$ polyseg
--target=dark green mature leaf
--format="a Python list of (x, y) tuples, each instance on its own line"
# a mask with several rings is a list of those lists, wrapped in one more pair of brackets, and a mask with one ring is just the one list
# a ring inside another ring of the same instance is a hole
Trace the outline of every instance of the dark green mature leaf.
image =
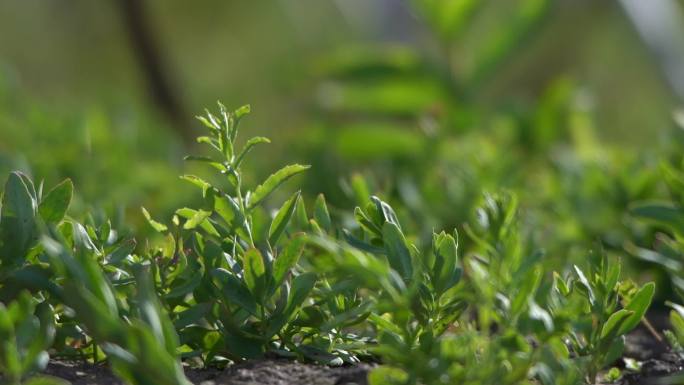
[(12, 172), (8, 177), (2, 199), (2, 211), (0, 215), (0, 264), (7, 265), (19, 263), (23, 259), (35, 240), (35, 218), (36, 203), (34, 198), (31, 194), (33, 187), (26, 184), (26, 180), (20, 172)]
[(163, 342), (163, 346), (170, 355), (174, 356), (179, 343), (178, 337), (175, 329), (167, 313), (163, 312), (155, 291), (155, 288), (149, 270), (149, 266), (136, 265), (134, 271), (137, 284), (137, 304), (141, 318), (147, 325), (158, 342)]
[(411, 260), (411, 256), (407, 242), (403, 234), (397, 226), (397, 225), (391, 222), (385, 222), (382, 229), (385, 246), (389, 263), (391, 267), (395, 270), (406, 280), (410, 279), (413, 272)]
[(116, 265), (126, 258), (135, 250), (136, 244), (135, 239), (128, 239), (128, 240), (121, 242), (112, 252), (107, 255), (105, 259), (108, 264), (112, 264)]
[(212, 303), (206, 302), (196, 304), (186, 310), (177, 313), (177, 318), (174, 322), (175, 328), (179, 330), (184, 328), (197, 322), (201, 319), (207, 314), (208, 314), (212, 307)]
[(326, 232), (330, 232), (332, 225), (331, 218), (323, 194), (319, 194), (315, 201), (314, 208), (314, 218), (318, 225)]
[(354, 236), (346, 229), (342, 229), (342, 234), (347, 242), (351, 245), (361, 250), (369, 252), (375, 254), (386, 254), (386, 250), (383, 248), (369, 244), (369, 243), (359, 239)]
[(369, 232), (374, 234), (380, 237), (382, 236), (382, 231), (368, 216), (360, 207), (356, 207), (354, 211), (354, 215), (356, 220), (360, 226)]
[(304, 273), (294, 278), (292, 282), (292, 287), (287, 307), (286, 314), (292, 315), (295, 311), (306, 299), (313, 288), (317, 280), (316, 274), (312, 273)]
[(212, 271), (212, 275), (214, 278), (214, 283), (220, 291), (227, 303), (238, 305), (251, 314), (256, 315), (257, 304), (247, 287), (237, 278), (231, 273), (224, 269), (220, 268)]
[(295, 211), (298, 200), (300, 196), (300, 192), (298, 190), (291, 198), (287, 200), (279, 210), (270, 225), (269, 232), (269, 244), (274, 246), (287, 227)]
[(66, 179), (55, 187), (44, 196), (39, 206), (39, 212), (44, 221), (48, 223), (57, 223), (63, 219), (70, 204), (73, 194), (73, 184), (70, 179)]
[(443, 309), (443, 314), (434, 324), (434, 334), (438, 336), (445, 332), (463, 313), (468, 307), (468, 302), (461, 300), (455, 300)]
[(631, 311), (632, 313), (626, 321), (622, 325), (619, 332), (619, 335), (626, 334), (637, 326), (650, 306), (655, 290), (655, 285), (653, 282), (649, 282), (640, 288), (637, 292), (631, 299), (624, 309)]
[(541, 268), (535, 268), (527, 274), (524, 280), (521, 284), (511, 303), (511, 314), (516, 315), (520, 313), (524, 308), (524, 307), (534, 295), (541, 282), (542, 274)]
[(265, 266), (262, 254), (260, 253), (258, 249), (254, 248), (247, 250), (243, 256), (244, 279), (250, 291), (254, 294), (256, 298), (260, 298), (264, 291), (265, 285)]
[(267, 178), (265, 182), (258, 186), (251, 195), (248, 204), (248, 209), (251, 209), (255, 207), (260, 203), (269, 195), (281, 184), (291, 177), (311, 167), (307, 165), (292, 164), (294, 165), (289, 165), (279, 170)]

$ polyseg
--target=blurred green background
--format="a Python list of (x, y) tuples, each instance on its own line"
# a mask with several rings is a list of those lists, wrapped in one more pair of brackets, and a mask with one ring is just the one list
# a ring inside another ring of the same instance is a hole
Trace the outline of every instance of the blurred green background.
[[(275, 144), (259, 151), (249, 168), (257, 182), (282, 163), (309, 163), (315, 166), (302, 184), (309, 197), (324, 191), (334, 207), (352, 206), (349, 176), (360, 171), (375, 190), (399, 197), (411, 208), (412, 185), (426, 199), (441, 186), (419, 178), (442, 160), (460, 183), (477, 174), (478, 184), (468, 193), (462, 191), (447, 199), (435, 193), (447, 207), (470, 207), (466, 194), (478, 194), (480, 189), (522, 188), (540, 153), (550, 160), (563, 158), (563, 142), (581, 143), (584, 152), (610, 145), (629, 155), (651, 147), (656, 157), (672, 126), (672, 111), (681, 103), (664, 63), (640, 33), (624, 2), (577, 0), (528, 0), (504, 1), (450, 0), (297, 0), (248, 1), (112, 0), (100, 1), (0, 0), (0, 174), (18, 168), (51, 185), (63, 177), (73, 178), (80, 198), (75, 210), (98, 207), (122, 217), (125, 212), (140, 224), (139, 205), (165, 214), (193, 199), (192, 189), (177, 182), (177, 175), (195, 166), (182, 164), (182, 155), (193, 151), (192, 137), (202, 131), (192, 117), (219, 100), (232, 108), (250, 102), (253, 113), (242, 128), (271, 138)], [(451, 219), (439, 219), (431, 224), (457, 224), (465, 214), (453, 210)], [(474, 170), (449, 168), (449, 158), (457, 163), (472, 162)], [(514, 156), (515, 161), (504, 160), (501, 155)], [(568, 130), (565, 126), (590, 128)]]

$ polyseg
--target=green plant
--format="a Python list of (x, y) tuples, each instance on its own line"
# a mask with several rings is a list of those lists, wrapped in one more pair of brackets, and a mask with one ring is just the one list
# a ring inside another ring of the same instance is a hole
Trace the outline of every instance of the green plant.
[(612, 260), (604, 253), (590, 255), (589, 269), (585, 271), (574, 265), (574, 277), (564, 279), (559, 273), (554, 273), (554, 304), (553, 311), (554, 317), (570, 322), (569, 344), (571, 349), (587, 369), (587, 381), (591, 383), (596, 380), (599, 370), (612, 363), (621, 356), (624, 348), (624, 336), (640, 323), (651, 303), (655, 290), (655, 284), (651, 282), (639, 287), (630, 287), (625, 284), (622, 291), (619, 283), (621, 266), (619, 261)]
[[(137, 293), (134, 299), (127, 304), (132, 317), (126, 320), (121, 317), (119, 299), (96, 261), (93, 248), (89, 247), (87, 234), (69, 227), (62, 227), (65, 234), (54, 230), (53, 237), (44, 236), (42, 242), (54, 268), (58, 275), (58, 289), (56, 294), (62, 302), (74, 311), (80, 325), (85, 327), (87, 334), (102, 348), (117, 375), (126, 381), (138, 385), (167, 384), (186, 385), (190, 382), (185, 378), (180, 362), (176, 357), (178, 344), (176, 332), (166, 314), (162, 312), (157, 300), (147, 266), (135, 265), (135, 278)], [(70, 236), (70, 239), (64, 239), (65, 235)], [(75, 256), (70, 252), (75, 249)]]
[[(223, 182), (218, 186), (193, 175), (181, 177), (201, 189), (204, 205), (196, 209), (184, 208), (177, 210), (172, 225), (168, 226), (155, 221), (143, 210), (151, 225), (166, 236), (159, 273), (159, 291), (179, 330), (182, 341), (207, 362), (223, 357), (233, 360), (258, 357), (269, 351), (277, 351), (283, 354), (302, 354), (314, 359), (320, 358), (303, 347), (316, 333), (292, 323), (302, 314), (317, 280), (315, 274), (303, 272), (296, 266), (304, 247), (304, 239), (298, 232), (309, 228), (303, 201), (297, 191), (278, 209), (270, 222), (265, 221), (262, 208), (265, 201), (284, 181), (308, 168), (297, 164), (284, 167), (250, 191), (245, 191), (242, 169), (246, 156), (257, 144), (270, 142), (264, 137), (248, 139), (240, 152), (236, 148), (239, 122), (249, 111), (248, 105), (230, 113), (219, 103), (220, 112), (218, 117), (209, 112), (199, 120), (209, 129), (209, 135), (198, 138), (199, 142), (209, 145), (213, 156), (189, 156), (187, 160), (203, 162), (218, 170)], [(322, 207), (320, 203), (315, 206), (315, 216), (320, 219)], [(192, 244), (190, 253), (198, 258), (191, 257), (184, 247)], [(329, 226), (329, 219), (321, 221), (321, 227)], [(178, 307), (182, 312), (174, 314)]]

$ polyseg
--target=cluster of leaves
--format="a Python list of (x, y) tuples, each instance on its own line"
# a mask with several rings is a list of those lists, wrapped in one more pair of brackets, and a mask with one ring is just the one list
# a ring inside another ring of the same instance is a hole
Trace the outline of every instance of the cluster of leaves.
[(623, 336), (638, 325), (650, 304), (654, 291), (653, 283), (639, 287), (619, 281), (620, 263), (603, 254), (589, 259), (588, 274), (575, 265), (575, 277), (564, 279), (557, 273), (552, 281), (541, 253), (527, 250), (517, 227), (517, 202), (512, 195), (487, 196), (480, 210), (480, 221), (469, 228), (469, 235), (479, 246), (464, 256), (459, 256), (457, 236), (442, 232), (433, 234), (432, 247), (422, 251), (404, 234), (392, 207), (375, 197), (365, 210), (356, 208), (357, 228), (344, 234), (349, 244), (342, 244), (329, 237), (314, 236), (310, 241), (321, 250), (311, 260), (320, 272), (334, 280), (354, 281), (371, 305), (366, 321), (377, 341), (371, 351), (381, 356), (385, 365), (370, 376), (372, 384), (435, 384), (448, 383), (481, 384), (486, 383), (517, 384), (535, 380), (545, 384), (594, 383), (599, 371), (620, 358), (624, 344)]
[[(144, 271), (144, 261), (131, 262), (129, 271), (110, 267), (113, 260), (132, 259), (130, 243), (118, 238), (108, 222), (97, 230), (91, 225), (83, 225), (65, 216), (73, 195), (72, 181), (65, 180), (43, 196), (42, 185), (36, 189), (32, 181), (22, 173), (14, 172), (8, 177), (3, 194), (0, 222), (0, 304), (0, 332), (2, 339), (0, 358), (3, 379), (12, 384), (19, 384), (33, 372), (43, 370), (48, 362), (47, 350), (54, 349), (59, 356), (77, 352), (82, 356), (91, 352), (96, 362), (98, 349), (105, 352), (114, 370), (120, 377), (133, 384), (187, 384), (176, 352), (177, 346), (175, 331), (157, 303), (155, 291)], [(26, 384), (64, 384), (62, 380), (39, 376), (26, 380)], [(134, 282), (136, 296), (129, 296), (131, 290), (116, 290), (116, 285)]]

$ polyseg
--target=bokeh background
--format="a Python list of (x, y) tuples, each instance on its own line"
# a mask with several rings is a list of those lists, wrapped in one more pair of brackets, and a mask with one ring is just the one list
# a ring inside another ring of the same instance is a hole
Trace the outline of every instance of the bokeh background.
[[(581, 187), (594, 197), (604, 190), (581, 178), (601, 179), (614, 163), (629, 173), (629, 164), (656, 165), (655, 158), (671, 149), (673, 120), (683, 95), (682, 86), (682, 2), (669, 0), (629, 1), (554, 0), (280, 0), (262, 1), (102, 0), (1, 0), (0, 5), (0, 175), (17, 168), (50, 185), (65, 177), (73, 178), (79, 196), (75, 210), (98, 209), (132, 224), (141, 223), (140, 205), (165, 216), (196, 198), (193, 190), (179, 182), (176, 175), (195, 170), (181, 160), (183, 155), (195, 151), (194, 138), (202, 129), (192, 118), (220, 100), (231, 108), (250, 103), (253, 111), (242, 130), (272, 138), (271, 148), (257, 150), (248, 167), (257, 182), (283, 163), (307, 163), (315, 166), (300, 184), (309, 198), (322, 191), (334, 207), (347, 209), (355, 204), (351, 185), (355, 176), (365, 178), (374, 191), (395, 197), (416, 213), (429, 212), (418, 223), (433, 226), (459, 225), (482, 190), (518, 189), (523, 197), (538, 190), (577, 198), (569, 208), (553, 207), (553, 212), (588, 213), (571, 231), (602, 232), (620, 215), (595, 215), (597, 207), (582, 203)], [(570, 173), (571, 179), (554, 180), (555, 170), (576, 170), (575, 160), (602, 159), (592, 174)], [(627, 186), (616, 211), (642, 190)]]

